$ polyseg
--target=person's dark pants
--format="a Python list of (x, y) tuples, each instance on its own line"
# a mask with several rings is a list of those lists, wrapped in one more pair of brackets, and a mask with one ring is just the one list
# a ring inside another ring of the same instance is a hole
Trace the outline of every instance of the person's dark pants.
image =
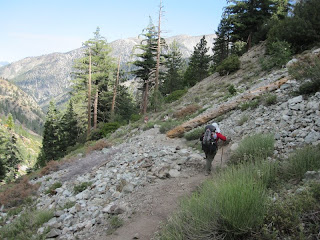
[(212, 153), (206, 153), (206, 173), (210, 174), (211, 173), (211, 169), (212, 163), (216, 154), (216, 151)]

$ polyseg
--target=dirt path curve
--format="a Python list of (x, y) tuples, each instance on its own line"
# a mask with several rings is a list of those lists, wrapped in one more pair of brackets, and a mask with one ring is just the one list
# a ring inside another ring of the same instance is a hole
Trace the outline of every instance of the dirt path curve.
[[(148, 240), (152, 239), (161, 226), (173, 212), (177, 210), (181, 199), (189, 195), (199, 187), (204, 180), (208, 178), (204, 174), (204, 167), (205, 159), (200, 163), (196, 163), (192, 166), (189, 167), (182, 177), (162, 180), (158, 179), (155, 183), (148, 185), (134, 193), (128, 199), (131, 204), (131, 207), (135, 209), (135, 213), (130, 218), (125, 220), (124, 225), (118, 229), (111, 235), (103, 234), (92, 239), (99, 240), (129, 240), (133, 239)], [(213, 169), (221, 166), (221, 159), (223, 165), (226, 159), (228, 147), (224, 147), (224, 154), (221, 158), (222, 148), (220, 148), (215, 158), (213, 165)]]

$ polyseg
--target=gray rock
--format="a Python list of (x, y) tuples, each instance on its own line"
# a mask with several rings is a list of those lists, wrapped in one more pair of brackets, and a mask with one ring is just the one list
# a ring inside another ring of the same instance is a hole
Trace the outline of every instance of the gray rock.
[(134, 188), (134, 185), (130, 183), (126, 185), (125, 185), (122, 190), (123, 193), (129, 193), (133, 192)]
[(293, 65), (298, 62), (298, 59), (295, 59), (295, 58), (291, 60), (286, 64), (286, 68), (288, 68), (292, 66)]
[(170, 177), (176, 178), (180, 176), (180, 172), (176, 169), (170, 169), (169, 174)]
[(45, 236), (48, 238), (55, 238), (59, 236), (60, 236), (62, 231), (58, 229), (51, 229), (50, 232)]
[(302, 95), (295, 97), (289, 100), (288, 101), (289, 105), (293, 105), (299, 103), (300, 103), (304, 100), (303, 99)]
[(320, 139), (320, 133), (313, 130), (305, 137), (305, 142), (309, 144), (314, 142)]
[(313, 101), (312, 102), (308, 102), (307, 105), (307, 109), (315, 110), (319, 110), (319, 102)]

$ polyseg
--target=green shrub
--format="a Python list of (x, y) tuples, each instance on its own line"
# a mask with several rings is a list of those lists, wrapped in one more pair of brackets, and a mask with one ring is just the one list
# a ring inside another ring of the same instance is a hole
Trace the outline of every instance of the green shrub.
[(265, 224), (262, 230), (263, 237), (260, 239), (314, 239), (312, 238), (307, 238), (303, 235), (306, 229), (301, 226), (305, 225), (302, 220), (302, 216), (304, 212), (307, 212), (316, 207), (316, 201), (309, 192), (305, 191), (298, 195), (286, 195), (281, 197), (275, 201), (270, 201), (265, 219)]
[(177, 126), (182, 122), (180, 121), (171, 120), (161, 123), (160, 132), (161, 133), (163, 134), (167, 132)]
[(294, 64), (289, 67), (289, 74), (294, 78), (302, 83), (299, 88), (298, 94), (311, 94), (316, 92), (320, 90), (320, 56), (306, 56), (305, 58), (298, 60), (300, 61)]
[(249, 118), (248, 117), (247, 115), (242, 115), (238, 122), (238, 125), (241, 126), (246, 122), (247, 122)]
[(274, 138), (272, 134), (257, 134), (255, 135), (246, 137), (240, 142), (239, 146), (232, 154), (230, 158), (230, 162), (234, 164), (237, 164), (241, 162), (255, 162), (266, 158), (273, 155), (274, 147), (274, 142), (275, 142)]
[(113, 233), (116, 229), (122, 226), (123, 226), (123, 220), (117, 216), (112, 216), (109, 221), (109, 227), (107, 231), (108, 236), (109, 235)]
[(234, 95), (237, 91), (234, 86), (235, 85), (230, 85), (228, 88), (229, 93), (232, 95)]
[(317, 201), (319, 202), (320, 198), (320, 183), (318, 182), (311, 182), (309, 188), (310, 186), (310, 192)]
[(240, 62), (239, 57), (235, 55), (232, 55), (222, 61), (220, 65), (217, 66), (216, 70), (221, 76), (226, 75), (235, 71), (239, 69), (240, 67)]
[(179, 99), (188, 92), (187, 91), (186, 89), (184, 90), (177, 90), (173, 92), (164, 99), (166, 103), (171, 103)]
[(83, 191), (88, 188), (88, 187), (92, 185), (92, 182), (84, 182), (78, 185), (75, 185), (73, 189), (75, 195), (76, 194), (77, 194)]
[(104, 137), (108, 135), (107, 134), (111, 133), (115, 131), (120, 127), (120, 123), (116, 122), (108, 122), (110, 123), (105, 123), (102, 128), (101, 131), (101, 132)]
[(48, 221), (54, 216), (52, 211), (34, 210), (28, 210), (22, 214), (19, 218), (15, 219), (11, 224), (7, 224), (0, 229), (0, 239), (12, 239), (16, 240), (35, 239), (45, 239), (45, 235), (37, 235), (38, 228)]
[(191, 197), (184, 199), (181, 203), (180, 211), (174, 214), (163, 228), (159, 235), (159, 239), (214, 239), (243, 239), (252, 232), (258, 229), (263, 222), (266, 209), (267, 198), (265, 186), (252, 172), (258, 170), (252, 165), (250, 169), (248, 166), (237, 167), (233, 167), (219, 173), (212, 179), (205, 182), (198, 192), (193, 193)]
[(306, 172), (309, 171), (319, 170), (320, 168), (320, 147), (318, 146), (314, 147), (312, 146), (308, 146), (304, 148), (299, 150), (298, 150), (290, 156), (288, 160), (284, 163), (282, 176), (286, 179), (296, 179), (301, 180)]
[(100, 130), (102, 129), (96, 128), (98, 129), (93, 129), (90, 133), (90, 135), (88, 139), (88, 140), (93, 141), (98, 140), (104, 137), (104, 135), (102, 131)]
[(64, 209), (69, 209), (73, 207), (76, 203), (76, 202), (71, 201), (67, 201), (61, 209), (63, 210)]
[(152, 121), (148, 121), (143, 127), (143, 131), (150, 130), (148, 129), (154, 128), (154, 126), (156, 123)]
[(198, 140), (203, 132), (204, 132), (204, 128), (203, 127), (199, 127), (195, 129), (194, 129), (191, 131), (184, 134), (184, 137), (187, 138), (185, 139), (189, 141), (194, 140)]
[(132, 114), (130, 117), (130, 121), (135, 122), (136, 122), (142, 118), (143, 117), (139, 114)]
[(271, 43), (267, 45), (267, 53), (268, 55), (264, 57), (261, 61), (261, 65), (263, 70), (270, 70), (275, 67), (281, 67), (287, 63), (290, 59), (292, 55), (292, 51), (289, 43), (288, 43), (284, 41), (277, 41)]
[(55, 183), (51, 185), (47, 191), (44, 193), (51, 195), (57, 194), (56, 193), (55, 189), (59, 188), (63, 185), (62, 184), (61, 182), (55, 182)]
[(239, 105), (239, 108), (243, 111), (244, 111), (250, 108), (253, 109), (258, 107), (260, 102), (260, 100), (258, 99), (254, 99), (256, 100), (248, 101)]
[(264, 97), (265, 104), (268, 106), (275, 104), (277, 101), (277, 95), (273, 94), (266, 94)]

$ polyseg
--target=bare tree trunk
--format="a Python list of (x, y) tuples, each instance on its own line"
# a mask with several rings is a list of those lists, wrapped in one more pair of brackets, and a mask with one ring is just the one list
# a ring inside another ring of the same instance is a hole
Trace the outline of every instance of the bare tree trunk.
[(98, 100), (98, 85), (95, 93), (94, 104), (94, 114), (93, 118), (94, 116), (93, 122), (94, 120), (94, 129), (97, 129), (97, 116)]
[(148, 96), (149, 86), (149, 82), (147, 79), (145, 82), (145, 90), (144, 94), (143, 98), (144, 96), (143, 103), (143, 114), (144, 116), (147, 112)]
[(160, 55), (161, 47), (160, 49), (161, 37), (161, 21), (162, 5), (162, 1), (160, 0), (159, 14), (158, 27), (158, 33), (157, 50), (157, 57), (155, 79), (155, 96), (154, 94), (155, 100), (155, 111), (157, 111), (158, 99), (159, 74), (160, 59)]
[(114, 116), (115, 103), (116, 101), (117, 89), (119, 81), (119, 76), (120, 66), (121, 56), (120, 56), (118, 61), (118, 65), (117, 76), (116, 81), (114, 87), (113, 97), (111, 109), (111, 117), (113, 120)]
[(91, 128), (91, 51), (89, 47), (89, 71), (88, 88), (88, 110), (87, 108), (88, 114), (88, 120), (87, 133), (87, 137), (89, 137)]
[(214, 109), (208, 113), (199, 116), (186, 122), (179, 126), (167, 132), (167, 136), (171, 138), (183, 136), (184, 132), (190, 131), (190, 130), (206, 123), (213, 119), (230, 111), (236, 108), (240, 104), (258, 97), (267, 92), (273, 91), (277, 89), (289, 80), (286, 77), (277, 81), (266, 86), (261, 87), (253, 91), (249, 91), (248, 93), (231, 102), (225, 104), (221, 104), (217, 109)]

